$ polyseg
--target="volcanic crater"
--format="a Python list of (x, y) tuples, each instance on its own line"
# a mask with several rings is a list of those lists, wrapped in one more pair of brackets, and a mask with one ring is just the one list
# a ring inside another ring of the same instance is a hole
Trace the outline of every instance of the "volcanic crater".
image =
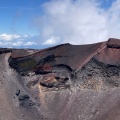
[(0, 120), (120, 120), (120, 84), (120, 40), (118, 39), (110, 38), (109, 40), (104, 42), (86, 45), (72, 45), (68, 43), (59, 45), (52, 47), (40, 50), (28, 49), (23, 49), (1, 48), (0, 51), (0, 107)]

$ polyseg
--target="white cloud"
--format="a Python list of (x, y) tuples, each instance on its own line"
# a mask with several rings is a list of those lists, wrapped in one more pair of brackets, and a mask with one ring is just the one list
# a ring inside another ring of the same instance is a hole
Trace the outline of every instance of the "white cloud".
[(113, 37), (120, 38), (120, 33), (119, 35), (120, 31), (120, 21), (119, 23), (120, 19), (120, 0), (116, 0), (112, 5), (109, 10), (108, 10), (106, 14), (107, 20), (107, 26), (108, 36)]
[(23, 42), (22, 41), (19, 41), (11, 43), (12, 46), (19, 46), (23, 45)]
[[(44, 15), (39, 17), (40, 18), (36, 18), (37, 27), (39, 28), (40, 32), (41, 39), (43, 40), (43, 44), (55, 44), (59, 42), (64, 43), (68, 42), (74, 44), (83, 44), (94, 43), (104, 41), (111, 37), (115, 37), (120, 38), (120, 0), (118, 0), (114, 1), (110, 7), (111, 8), (106, 9), (102, 8), (100, 4), (101, 4), (100, 0), (51, 0), (43, 5), (43, 7)], [(59, 41), (51, 37), (55, 36), (59, 38)]]
[(0, 34), (0, 47), (10, 47), (8, 46), (13, 47), (23, 47), (32, 46), (36, 45), (36, 42), (33, 42), (34, 36), (28, 35), (22, 35), (14, 34), (10, 34), (2, 33), (4, 34)]
[(23, 45), (27, 46), (36, 45), (36, 43), (34, 42), (27, 42)]
[(10, 41), (11, 40), (20, 38), (20, 35), (14, 34), (7, 34), (5, 33), (0, 35), (0, 40)]
[(59, 37), (52, 36), (51, 38), (46, 40), (43, 44), (44, 45), (53, 45), (59, 42)]
[(17, 47), (23, 45), (23, 42), (21, 41), (15, 41), (17, 42), (13, 41), (15, 42), (11, 42), (7, 41), (9, 42), (0, 42), (0, 46), (2, 47), (6, 47), (10, 46), (13, 47)]
[(25, 38), (29, 37), (27, 36), (29, 35), (24, 35)]

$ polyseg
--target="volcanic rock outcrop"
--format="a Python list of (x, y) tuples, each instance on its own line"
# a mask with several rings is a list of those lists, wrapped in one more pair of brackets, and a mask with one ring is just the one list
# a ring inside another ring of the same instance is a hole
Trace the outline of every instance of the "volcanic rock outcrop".
[(111, 38), (108, 41), (94, 44), (84, 45), (79, 45), (63, 44), (45, 49), (41, 50), (27, 49), (13, 49), (1, 48), (0, 51), (0, 115), (0, 120), (120, 120), (120, 56), (120, 40)]

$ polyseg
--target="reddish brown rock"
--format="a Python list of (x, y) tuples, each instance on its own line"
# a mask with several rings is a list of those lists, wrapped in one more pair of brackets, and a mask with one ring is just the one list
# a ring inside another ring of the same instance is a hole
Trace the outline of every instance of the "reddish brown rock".
[(112, 48), (118, 48), (119, 50), (120, 46), (120, 40), (118, 39), (110, 38), (107, 43), (107, 47)]

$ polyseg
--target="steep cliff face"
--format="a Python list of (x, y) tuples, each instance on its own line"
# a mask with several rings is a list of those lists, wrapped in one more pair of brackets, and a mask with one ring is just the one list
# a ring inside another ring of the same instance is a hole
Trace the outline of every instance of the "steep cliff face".
[(120, 40), (116, 39), (110, 39), (105, 42), (87, 45), (78, 45), (64, 44), (49, 48), (41, 50), (23, 49), (1, 49), (0, 52), (0, 101), (0, 105), (2, 109), (0, 109), (0, 120), (6, 120), (4, 119), (15, 120), (78, 120), (120, 120), (120, 105), (119, 107), (120, 101), (120, 44)]

